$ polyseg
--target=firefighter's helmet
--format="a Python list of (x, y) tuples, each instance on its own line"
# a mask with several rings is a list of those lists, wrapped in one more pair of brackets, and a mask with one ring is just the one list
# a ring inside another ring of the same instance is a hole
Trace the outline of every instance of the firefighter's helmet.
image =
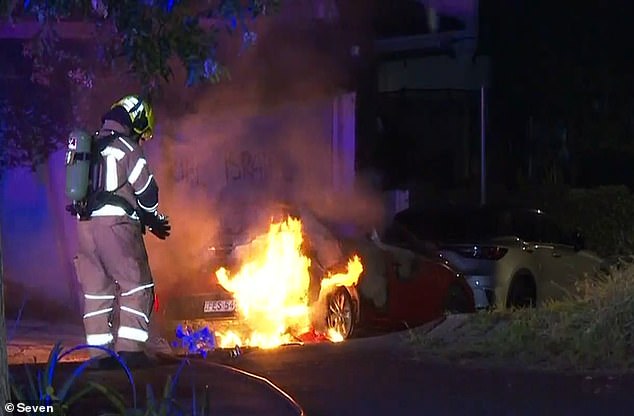
[(144, 140), (152, 139), (154, 126), (154, 114), (151, 104), (146, 100), (137, 95), (130, 95), (124, 97), (113, 104), (111, 108), (122, 107), (128, 114), (130, 118), (132, 130)]

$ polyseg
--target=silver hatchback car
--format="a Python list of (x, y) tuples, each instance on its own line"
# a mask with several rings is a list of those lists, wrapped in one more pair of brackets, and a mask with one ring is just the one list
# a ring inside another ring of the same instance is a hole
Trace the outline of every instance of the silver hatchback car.
[(540, 210), (505, 206), (489, 206), (474, 208), (442, 208), (418, 210), (411, 209), (398, 213), (388, 232), (392, 240), (398, 240), (403, 244), (435, 251), (437, 255), (449, 261), (455, 269), (463, 275), (473, 290), (477, 309), (537, 306), (548, 300), (561, 298), (575, 292), (575, 281), (598, 272), (603, 260), (594, 253), (585, 249), (583, 238), (580, 232), (567, 233), (549, 216)]

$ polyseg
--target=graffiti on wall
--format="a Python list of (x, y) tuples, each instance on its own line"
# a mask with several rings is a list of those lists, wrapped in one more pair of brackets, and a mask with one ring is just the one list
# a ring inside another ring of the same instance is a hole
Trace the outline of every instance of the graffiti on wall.
[(246, 150), (238, 152), (231, 152), (226, 154), (225, 159), (225, 173), (227, 185), (234, 182), (247, 182), (260, 183), (266, 181), (270, 172), (270, 160), (268, 156), (265, 152), (253, 152)]
[[(224, 160), (225, 178), (226, 184), (241, 182), (245, 182), (258, 184), (265, 183), (270, 177), (271, 162), (269, 156), (264, 152), (255, 152), (244, 150), (237, 152), (230, 152), (226, 154)], [(204, 187), (208, 185), (207, 180), (209, 178), (204, 167), (192, 160), (184, 159), (180, 159), (175, 162), (173, 173), (175, 181), (179, 183), (186, 183), (191, 186)]]
[(174, 168), (174, 178), (176, 182), (184, 182), (195, 186), (199, 186), (203, 185), (201, 182), (198, 165), (190, 161), (181, 159), (176, 162)]

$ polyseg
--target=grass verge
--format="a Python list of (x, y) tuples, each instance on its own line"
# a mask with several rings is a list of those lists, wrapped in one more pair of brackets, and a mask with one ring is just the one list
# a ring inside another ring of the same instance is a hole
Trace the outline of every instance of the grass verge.
[(453, 360), (471, 359), (497, 366), (547, 369), (559, 371), (596, 372), (625, 372), (634, 370), (634, 264), (620, 262), (607, 273), (596, 278), (580, 280), (576, 286), (576, 293), (571, 293), (566, 299), (550, 302), (540, 308), (485, 312), (474, 314), (444, 333), (433, 331), (424, 335), (410, 333), (410, 342), (419, 358), (422, 354), (439, 356)]

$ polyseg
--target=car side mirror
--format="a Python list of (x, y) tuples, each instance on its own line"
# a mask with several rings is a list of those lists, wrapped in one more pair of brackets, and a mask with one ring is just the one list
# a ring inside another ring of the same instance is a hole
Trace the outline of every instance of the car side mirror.
[(572, 241), (575, 251), (580, 251), (585, 249), (585, 239), (581, 231), (577, 230), (573, 233), (572, 237)]

